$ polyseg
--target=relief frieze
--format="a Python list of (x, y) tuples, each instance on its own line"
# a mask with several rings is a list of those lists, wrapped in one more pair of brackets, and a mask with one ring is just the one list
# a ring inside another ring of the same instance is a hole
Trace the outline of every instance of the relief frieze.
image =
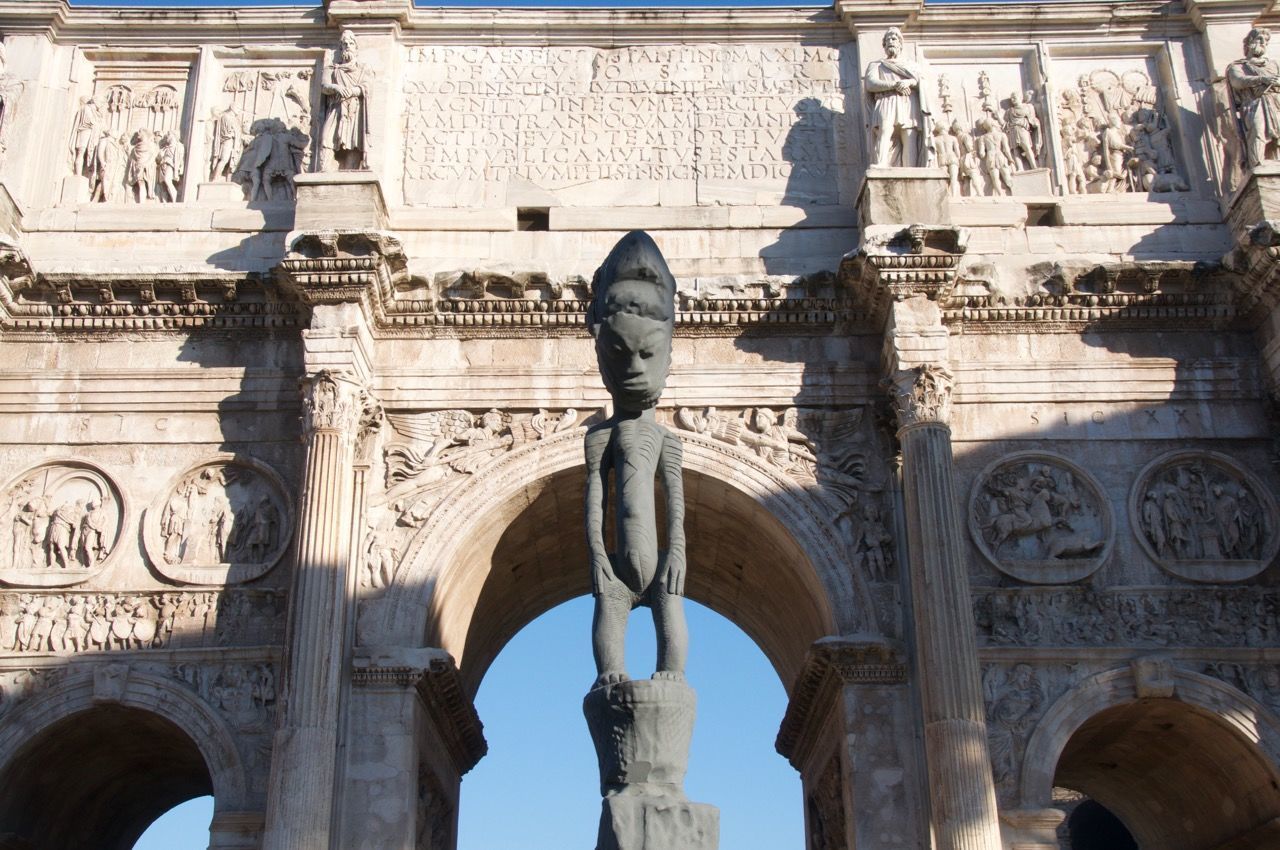
[(1280, 645), (1280, 592), (1262, 588), (1135, 588), (1108, 590), (1074, 587), (1066, 588), (976, 590), (972, 593), (979, 644), (991, 646), (1055, 647), (1068, 646), (1116, 646), (1263, 647)]
[(1211, 582), (1240, 581), (1258, 574), (1274, 559), (1280, 544), (1277, 534), (1277, 505), (1262, 482), (1225, 455), (1209, 452), (1176, 452), (1157, 459), (1141, 472), (1129, 500), (1130, 521), (1145, 552), (1164, 569), (1185, 580)]
[(1022, 581), (1037, 584), (1060, 584), (1081, 580), (1096, 571), (1105, 561), (1115, 536), (1110, 506), (1101, 488), (1087, 472), (1064, 458), (1037, 452), (1023, 452), (1003, 458), (982, 472), (976, 482), (969, 502), (969, 531), (981, 553), (1002, 572)]
[(1, 502), (3, 512), (0, 516), (0, 583), (25, 587), (52, 587), (78, 584), (97, 574), (116, 551), (125, 525), (126, 511), (120, 491), (104, 472), (89, 464), (69, 461), (45, 463), (23, 474), (7, 488)]
[(293, 508), (283, 481), (273, 470), (258, 461), (234, 455), (221, 455), (182, 473), (147, 511), (143, 525), (143, 541), (149, 561), (162, 576), (185, 584), (208, 585), (233, 584), (249, 581), (266, 574), (279, 560), (290, 543), (293, 525)]

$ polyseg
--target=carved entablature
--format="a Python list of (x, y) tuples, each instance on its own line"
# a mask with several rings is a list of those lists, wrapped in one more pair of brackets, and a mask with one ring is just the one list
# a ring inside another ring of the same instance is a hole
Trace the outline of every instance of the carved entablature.
[(147, 509), (143, 524), (143, 541), (148, 559), (158, 574), (178, 583), (207, 586), (243, 583), (260, 577), (276, 565), (290, 544), (294, 522), (292, 502), (282, 478), (262, 462), (238, 455), (220, 454), (179, 474)]
[(954, 333), (988, 328), (1009, 332), (1078, 332), (1086, 328), (1171, 328), (1184, 331), (1195, 328), (1252, 327), (1257, 323), (1247, 317), (1257, 300), (1239, 274), (1220, 265), (1186, 261), (1152, 261), (1099, 264), (1065, 262), (1037, 263), (1026, 270), (1033, 287), (1026, 293), (1003, 293), (976, 268), (960, 272), (956, 288), (943, 302), (943, 321)]
[(1280, 548), (1276, 502), (1259, 479), (1223, 454), (1201, 451), (1179, 451), (1158, 458), (1141, 471), (1129, 500), (1130, 522), (1145, 552), (1164, 569), (1182, 579), (1204, 582), (1242, 581), (1258, 574), (1270, 564)]
[(117, 552), (129, 516), (118, 486), (99, 468), (79, 461), (53, 461), (23, 473), (6, 487), (1, 503), (0, 531), (4, 543), (0, 563), (0, 583), (18, 587), (59, 587), (79, 584), (100, 573)]
[(984, 556), (1003, 573), (1021, 581), (1036, 584), (1062, 584), (1082, 580), (1100, 568), (1107, 559), (1115, 538), (1111, 507), (1100, 485), (1083, 469), (1064, 458), (1040, 452), (1021, 452), (1001, 459), (984, 469), (976, 480), (969, 501), (968, 527), (973, 540)]
[(859, 249), (843, 258), (839, 273), (840, 279), (851, 292), (857, 309), (868, 316), (878, 328), (891, 302), (922, 294), (933, 300), (946, 301), (957, 281), (957, 273), (966, 250), (968, 235), (962, 228), (914, 224), (901, 230), (866, 233)]

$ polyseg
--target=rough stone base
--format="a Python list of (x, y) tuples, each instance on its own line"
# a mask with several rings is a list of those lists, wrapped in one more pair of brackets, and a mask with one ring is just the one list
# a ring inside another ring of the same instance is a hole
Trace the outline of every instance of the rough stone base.
[(719, 833), (719, 810), (714, 806), (685, 800), (624, 795), (604, 798), (596, 850), (717, 850)]
[(863, 227), (874, 225), (950, 225), (950, 186), (945, 170), (936, 168), (894, 168), (874, 167), (867, 170), (857, 201), (860, 222)]

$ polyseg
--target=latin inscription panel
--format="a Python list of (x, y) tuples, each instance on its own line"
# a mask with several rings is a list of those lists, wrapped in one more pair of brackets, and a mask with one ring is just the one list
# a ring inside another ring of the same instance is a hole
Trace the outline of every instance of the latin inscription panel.
[(405, 197), (409, 204), (460, 206), (775, 204), (833, 204), (853, 201), (848, 191), (852, 137), (847, 119), (848, 82), (858, 83), (851, 46), (761, 45), (662, 45), (624, 48), (431, 46), (412, 48), (405, 86)]

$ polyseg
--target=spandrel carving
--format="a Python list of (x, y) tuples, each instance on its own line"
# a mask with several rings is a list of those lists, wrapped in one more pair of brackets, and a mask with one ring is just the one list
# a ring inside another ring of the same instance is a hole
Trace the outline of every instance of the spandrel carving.
[(971, 536), (988, 560), (1006, 574), (1031, 583), (1054, 584), (1081, 580), (1104, 564), (1114, 536), (1110, 506), (1100, 486), (1085, 471), (1062, 458), (1036, 453), (1022, 453), (1004, 459), (980, 473), (970, 500), (969, 523)]
[(1179, 577), (1197, 581), (1219, 581), (1242, 580), (1257, 574), (1275, 557), (1280, 541), (1276, 534), (1276, 504), (1259, 480), (1225, 456), (1214, 453), (1182, 452), (1163, 457), (1144, 469), (1130, 497), (1130, 517), (1143, 548), (1158, 564)]
[(97, 573), (118, 547), (125, 520), (124, 502), (114, 483), (95, 467), (79, 463), (49, 463), (24, 474), (9, 486), (3, 498), (3, 511), (0, 515), (0, 533), (5, 541), (4, 564), (0, 571), (0, 583), (34, 587), (71, 585), (83, 581)]
[(384, 450), (387, 489), (403, 489), (405, 485), (420, 487), (446, 482), (459, 476), (474, 474), (489, 462), (517, 446), (570, 430), (579, 425), (580, 413), (572, 408), (556, 413), (541, 409), (536, 412), (512, 412), (493, 409), (480, 413), (459, 409), (387, 414), (387, 419), (401, 439), (388, 443)]
[(144, 541), (149, 560), (160, 574), (184, 583), (208, 585), (249, 581), (266, 573), (279, 559), (288, 545), (293, 527), (292, 510), (283, 482), (272, 470), (258, 462), (227, 455), (183, 473), (148, 510), (144, 523)]

